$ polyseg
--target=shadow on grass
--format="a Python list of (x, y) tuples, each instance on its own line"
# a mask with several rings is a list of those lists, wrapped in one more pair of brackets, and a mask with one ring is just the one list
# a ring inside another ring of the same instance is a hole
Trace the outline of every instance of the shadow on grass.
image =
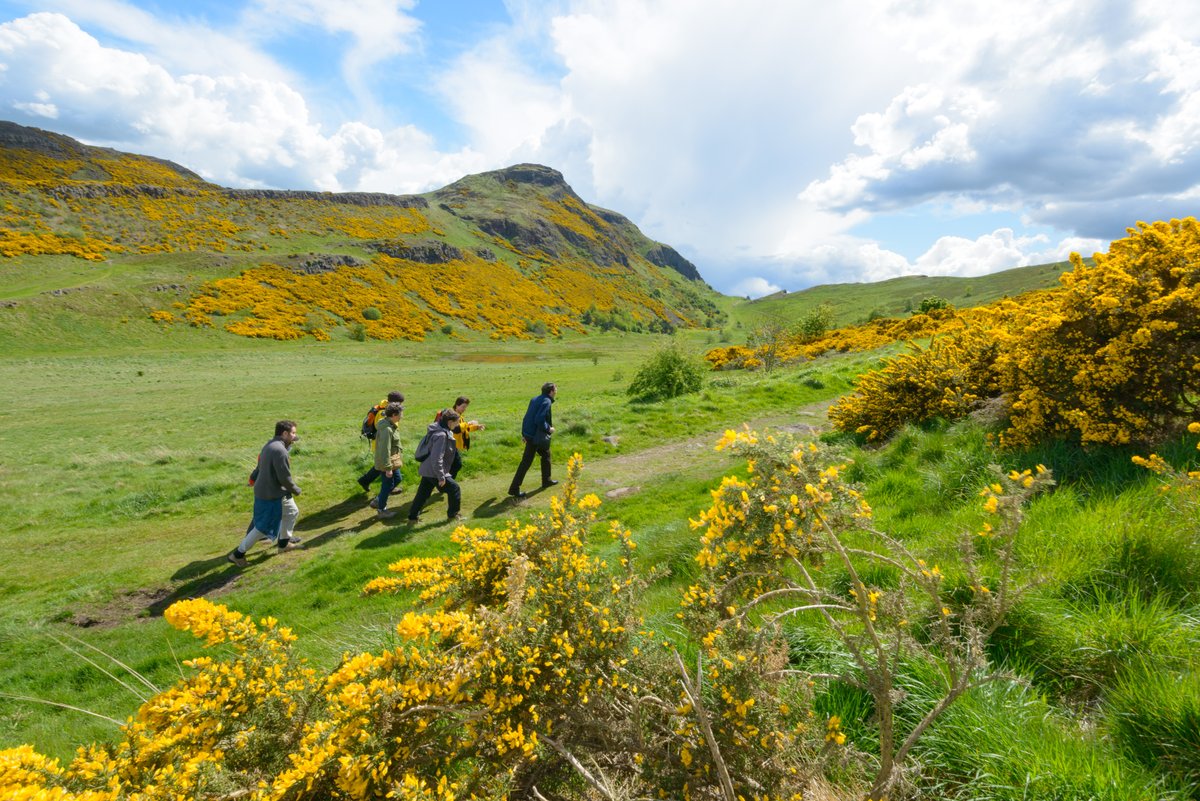
[(296, 525), (296, 531), (310, 531), (328, 528), (343, 520), (352, 513), (363, 510), (367, 505), (371, 496), (360, 493), (355, 493), (345, 499), (327, 508), (311, 514), (306, 514), (301, 509), (301, 516)]
[[(245, 569), (236, 567), (226, 561), (226, 555), (210, 559), (193, 562), (176, 572), (173, 578), (178, 579), (187, 576), (195, 577), (174, 587), (166, 594), (155, 598), (145, 609), (146, 616), (160, 617), (165, 610), (177, 601), (202, 597), (223, 589), (238, 579)], [(271, 554), (266, 549), (247, 554), (248, 567), (257, 565), (270, 558)], [(212, 572), (223, 566), (218, 572)]]
[(355, 545), (355, 549), (376, 549), (398, 544), (407, 541), (417, 529), (430, 526), (407, 522), (407, 511), (411, 506), (410, 502), (403, 507), (397, 507), (397, 517), (386, 520), (379, 520), (373, 517), (364, 523), (363, 528), (377, 524), (383, 527), (379, 533), (373, 536), (362, 539)]
[(496, 517), (506, 512), (510, 512), (518, 507), (518, 501), (508, 496), (498, 498), (494, 496), (484, 500), (480, 505), (476, 507), (472, 513), (473, 517), (483, 519), (488, 519)]

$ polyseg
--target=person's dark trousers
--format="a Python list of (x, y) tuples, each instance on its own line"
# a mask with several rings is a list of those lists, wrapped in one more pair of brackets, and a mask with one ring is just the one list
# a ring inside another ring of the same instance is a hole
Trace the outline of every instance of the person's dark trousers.
[(542, 484), (548, 484), (551, 479), (551, 463), (550, 446), (548, 442), (542, 445), (538, 445), (531, 441), (527, 440), (522, 458), (509, 490), (509, 495), (516, 495), (520, 490), (521, 485), (532, 462), (535, 453), (540, 456), (540, 461)]
[(439, 487), (437, 480), (426, 477), (422, 477), (412, 502), (408, 517), (409, 521), (416, 521), (422, 509), (436, 487), (439, 492), (448, 496), (447, 515), (451, 519), (458, 515), (461, 505), (461, 488), (453, 478), (447, 478), (443, 486)]
[(456, 479), (458, 474), (462, 467), (463, 463), (461, 452), (456, 450), (453, 462), (449, 471), (451, 478)]
[(381, 512), (386, 509), (388, 499), (394, 486), (400, 481), (401, 475), (399, 470), (393, 470), (393, 474), (390, 478), (384, 473), (382, 475), (381, 487), (377, 499), (377, 510)]
[(360, 477), (358, 481), (363, 488), (368, 491), (371, 484), (382, 475), (382, 471), (378, 470), (372, 466), (369, 470)]

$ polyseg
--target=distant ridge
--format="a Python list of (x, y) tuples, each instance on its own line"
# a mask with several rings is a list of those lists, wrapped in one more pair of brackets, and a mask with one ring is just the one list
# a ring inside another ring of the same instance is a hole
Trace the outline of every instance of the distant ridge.
[[(617, 329), (634, 332), (722, 326), (726, 316), (696, 266), (669, 245), (649, 239), (622, 214), (588, 204), (568, 185), (560, 171), (538, 164), (521, 164), (462, 178), (445, 187), (421, 195), (221, 187), (174, 162), (86, 145), (60, 134), (0, 121), (0, 196), (9, 212), (0, 225), (0, 255), (54, 280), (44, 260), (66, 256), (118, 265), (145, 305), (158, 306), (151, 318), (166, 326), (179, 322), (249, 336), (289, 339), (308, 336), (326, 339), (340, 332), (354, 337), (422, 339), (433, 333), (539, 338), (569, 330)], [(164, 298), (136, 288), (138, 271), (148, 255), (189, 254), (189, 272), (147, 286), (170, 286), (179, 298), (163, 309)], [(429, 268), (435, 265), (455, 281), (431, 288)], [(4, 296), (5, 310), (34, 303)], [(55, 289), (88, 292), (87, 288), (51, 286)]]

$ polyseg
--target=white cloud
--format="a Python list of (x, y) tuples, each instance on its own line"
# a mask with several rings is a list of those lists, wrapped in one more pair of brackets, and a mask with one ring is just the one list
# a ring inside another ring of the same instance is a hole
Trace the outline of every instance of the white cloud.
[(220, 31), (189, 16), (167, 21), (157, 17), (126, 0), (54, 0), (40, 4), (47, 8), (52, 7), (81, 27), (94, 27), (147, 55), (153, 62), (177, 73), (219, 74), (230, 73), (243, 73), (271, 81), (294, 82), (296, 77), (256, 47), (256, 33), (274, 31), (274, 26), (268, 24), (230, 33)]
[(498, 37), (485, 41), (462, 56), (437, 81), (438, 91), (455, 116), (470, 131), (473, 147), (502, 159), (519, 150), (535, 153), (545, 132), (569, 116), (558, 88), (537, 75), (528, 67), (507, 37)]
[(755, 276), (743, 279), (732, 287), (730, 294), (752, 298), (757, 298), (772, 294), (780, 291), (782, 288), (761, 277)]
[(349, 121), (328, 137), (310, 119), (305, 98), (287, 84), (237, 73), (214, 76), (191, 74), (177, 78), (143, 56), (104, 46), (61, 14), (36, 14), (0, 26), (0, 106), (10, 108), (18, 122), (55, 106), (63, 127), (90, 142), (170, 158), (224, 185), (332, 190), (423, 191), (455, 179), (483, 164), (470, 149), (450, 154), (438, 152), (432, 139), (411, 126), (385, 132)]
[[(225, 184), (420, 192), (474, 172), (528, 159), (557, 167), (586, 199), (621, 212), (692, 259), (714, 286), (729, 291), (750, 275), (773, 287), (880, 278), (916, 272), (962, 274), (1062, 258), (1071, 239), (1098, 250), (1136, 220), (1195, 214), (1200, 176), (1200, 8), (1161, 0), (1098, 4), (1092, 0), (1015, 0), (1002, 6), (874, 0), (853, 4), (780, 3), (775, 0), (554, 0), (507, 0), (513, 23), (445, 61), (423, 51), (438, 39), (425, 36), (415, 0), (249, 0), (221, 23), (151, 15), (128, 0), (51, 0), (74, 19), (41, 13), (0, 25), (0, 109), (20, 122), (54, 119), (56, 129), (89, 141), (171, 158)], [(434, 94), (468, 144), (451, 149), (417, 124), (370, 124), (385, 65), (405, 64), (406, 98)], [(310, 35), (329, 46), (351, 95), (344, 109), (268, 55), (301, 46)], [(879, 213), (912, 217), (904, 245), (853, 235)], [(988, 226), (951, 238), (930, 209), (989, 218)], [(1022, 224), (996, 231), (995, 211)], [(107, 32), (103, 44), (78, 25)]]

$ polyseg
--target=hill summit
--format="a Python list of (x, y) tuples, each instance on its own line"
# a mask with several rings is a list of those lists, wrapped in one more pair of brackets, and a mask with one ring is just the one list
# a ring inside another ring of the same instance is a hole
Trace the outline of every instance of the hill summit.
[[(475, 331), (495, 338), (534, 337), (600, 328), (658, 331), (719, 324), (723, 317), (696, 267), (673, 248), (645, 237), (624, 215), (585, 203), (554, 168), (526, 163), (463, 178), (441, 189), (418, 195), (224, 188), (173, 162), (87, 145), (60, 134), (0, 121), (0, 197), (5, 205), (0, 227), (0, 254), (9, 267), (52, 276), (65, 257), (108, 265), (157, 322), (168, 327), (178, 321), (254, 337), (327, 339), (339, 332), (354, 338), (421, 339), (433, 332), (464, 336)], [(69, 270), (71, 285), (54, 287), (31, 297), (4, 299), (8, 315), (54, 305), (55, 290), (89, 292), (77, 269)], [(153, 295), (166, 286), (174, 296)]]

